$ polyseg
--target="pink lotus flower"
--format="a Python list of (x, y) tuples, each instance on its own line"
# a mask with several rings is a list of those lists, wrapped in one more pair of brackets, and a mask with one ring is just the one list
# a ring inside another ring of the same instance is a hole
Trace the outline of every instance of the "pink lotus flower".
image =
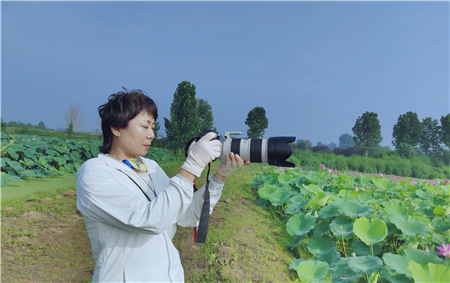
[(383, 177), (383, 174), (381, 173), (378, 174), (380, 175), (378, 176)]
[(358, 188), (355, 184), (355, 191), (358, 192)]
[(393, 181), (397, 181), (399, 179), (395, 178), (390, 179)]
[(438, 181), (432, 181), (431, 184), (435, 186), (440, 184), (440, 182)]
[(449, 185), (449, 180), (445, 180), (444, 183), (445, 185)]
[(321, 164), (320, 163), (320, 167), (323, 169), (325, 169), (325, 165)]
[(439, 255), (443, 255), (441, 256), (449, 257), (450, 259), (450, 244), (442, 244), (442, 247), (438, 247), (436, 248), (440, 250), (441, 251), (437, 254)]
[(411, 185), (417, 184), (417, 181), (414, 181), (414, 180), (410, 182), (410, 186)]
[(331, 173), (331, 172), (334, 170), (330, 168), (331, 169), (326, 170)]

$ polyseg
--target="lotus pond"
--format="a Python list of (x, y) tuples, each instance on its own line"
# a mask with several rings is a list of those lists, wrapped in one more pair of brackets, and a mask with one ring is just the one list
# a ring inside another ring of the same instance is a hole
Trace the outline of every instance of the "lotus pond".
[(251, 183), (258, 188), (259, 199), (256, 204), (276, 211), (283, 218), (287, 218), (286, 229), (292, 239), (287, 248), (291, 250), (304, 248), (310, 257), (294, 259), (288, 268), (297, 273), (301, 282), (450, 282), (450, 218), (450, 197), (448, 180), (437, 180), (433, 182), (426, 182), (410, 179), (400, 180), (362, 174), (358, 176), (347, 174), (335, 174), (322, 165), (322, 169), (316, 172), (309, 172), (296, 169), (282, 169), (270, 167), (257, 176)]

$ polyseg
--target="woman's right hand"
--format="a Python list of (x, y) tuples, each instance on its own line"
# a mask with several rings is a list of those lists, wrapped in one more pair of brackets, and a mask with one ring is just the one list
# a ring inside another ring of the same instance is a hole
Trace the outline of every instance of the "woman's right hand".
[(215, 139), (218, 135), (214, 132), (210, 132), (197, 141), (192, 143), (189, 148), (189, 153), (187, 158), (181, 168), (199, 177), (206, 166), (212, 161), (220, 156), (221, 152), (221, 147), (222, 145), (220, 141)]

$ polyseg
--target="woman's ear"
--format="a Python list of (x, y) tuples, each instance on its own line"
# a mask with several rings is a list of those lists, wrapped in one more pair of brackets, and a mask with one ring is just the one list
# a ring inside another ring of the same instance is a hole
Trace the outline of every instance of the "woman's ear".
[(119, 137), (120, 135), (120, 130), (118, 128), (112, 127), (111, 128), (111, 132), (112, 132), (114, 136)]

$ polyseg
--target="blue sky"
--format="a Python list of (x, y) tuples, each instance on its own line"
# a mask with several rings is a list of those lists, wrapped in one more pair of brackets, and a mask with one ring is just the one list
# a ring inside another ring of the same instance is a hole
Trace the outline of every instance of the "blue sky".
[(449, 113), (449, 2), (135, 2), (9, 2), (1, 1), (1, 116), (6, 123), (12, 120), (35, 124), (42, 120), (49, 129), (65, 127), (64, 114), (72, 104), (79, 104), (84, 116), (83, 132), (99, 129), (98, 106), (105, 103), (110, 94), (120, 91), (122, 86), (147, 92), (157, 102), (162, 128), (160, 135), (165, 136), (163, 118), (170, 118), (169, 111), (178, 82), (187, 80), (196, 85), (198, 98), (206, 99), (212, 107), (215, 125), (221, 133), (228, 131), (247, 131), (245, 120), (249, 111), (258, 105), (265, 108), (269, 122), (264, 138), (287, 135), (322, 143), (338, 143), (340, 134), (350, 133), (358, 117), (367, 111), (378, 113), (383, 137), (382, 145), (391, 145), (393, 127), (399, 116), (409, 111), (417, 112), (420, 120), (426, 117), (437, 119)]

